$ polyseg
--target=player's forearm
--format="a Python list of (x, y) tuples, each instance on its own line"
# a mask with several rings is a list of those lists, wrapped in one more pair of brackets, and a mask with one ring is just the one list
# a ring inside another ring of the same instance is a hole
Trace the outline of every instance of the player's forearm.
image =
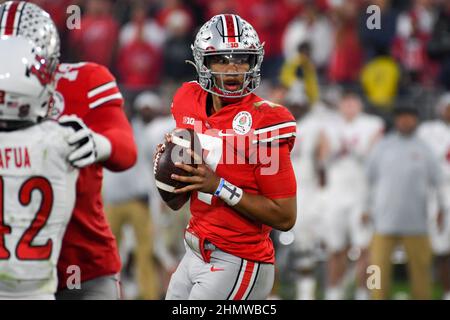
[(133, 166), (136, 162), (137, 158), (137, 151), (133, 136), (127, 132), (123, 130), (117, 129), (111, 129), (102, 133), (111, 143), (112, 147), (111, 156), (104, 162), (104, 166), (108, 169), (112, 171), (123, 171), (128, 169)]
[(136, 163), (137, 157), (137, 148), (134, 140), (132, 128), (128, 121), (122, 108), (116, 105), (109, 106), (104, 106), (91, 110), (83, 119), (88, 126), (95, 132), (104, 136), (108, 139), (111, 144), (111, 153), (109, 157), (103, 164), (106, 168), (112, 171), (123, 171), (130, 168)]
[(255, 195), (247, 193), (244, 193), (242, 198), (233, 208), (247, 217), (282, 231), (286, 231), (290, 229), (294, 226), (296, 219), (296, 197), (273, 200), (261, 195)]

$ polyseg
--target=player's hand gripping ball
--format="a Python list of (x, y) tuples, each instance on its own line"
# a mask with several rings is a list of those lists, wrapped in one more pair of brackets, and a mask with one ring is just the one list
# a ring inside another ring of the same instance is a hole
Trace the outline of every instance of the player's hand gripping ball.
[[(164, 142), (158, 146), (154, 159), (153, 171), (155, 176), (155, 182), (161, 197), (171, 209), (176, 210), (180, 209), (188, 200), (190, 196), (190, 192), (175, 194), (174, 190), (187, 186), (188, 184), (171, 178), (172, 174), (188, 176), (190, 174), (175, 165), (178, 162), (190, 165), (196, 168), (198, 164), (202, 163), (202, 158), (194, 155), (201, 155), (202, 151), (199, 139), (196, 133), (190, 129), (176, 129), (166, 136)], [(189, 149), (195, 152), (193, 154), (187, 150)]]

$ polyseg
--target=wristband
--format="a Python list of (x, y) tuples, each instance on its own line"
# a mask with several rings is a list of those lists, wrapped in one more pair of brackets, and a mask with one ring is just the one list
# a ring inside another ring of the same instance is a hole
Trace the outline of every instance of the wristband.
[(216, 190), (217, 196), (230, 206), (234, 206), (242, 199), (243, 195), (243, 190), (240, 188), (234, 185), (222, 178), (220, 183), (218, 189)]
[(225, 180), (222, 178), (221, 177), (220, 182), (217, 189), (214, 193), (215, 196), (219, 196), (220, 191), (222, 190)]

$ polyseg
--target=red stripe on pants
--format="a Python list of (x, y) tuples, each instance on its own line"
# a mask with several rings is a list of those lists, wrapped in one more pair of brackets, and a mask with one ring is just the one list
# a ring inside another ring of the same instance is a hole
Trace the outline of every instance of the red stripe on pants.
[(255, 263), (253, 262), (247, 261), (246, 269), (245, 269), (243, 278), (240, 286), (237, 293), (233, 299), (234, 300), (242, 300), (243, 296), (248, 288), (253, 274)]

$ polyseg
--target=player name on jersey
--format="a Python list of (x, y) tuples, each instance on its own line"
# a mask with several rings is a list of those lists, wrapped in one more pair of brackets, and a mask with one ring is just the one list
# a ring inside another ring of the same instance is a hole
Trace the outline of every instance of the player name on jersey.
[(0, 147), (0, 169), (8, 169), (13, 168), (17, 169), (26, 168), (30, 168), (31, 166), (29, 152), (27, 147)]

